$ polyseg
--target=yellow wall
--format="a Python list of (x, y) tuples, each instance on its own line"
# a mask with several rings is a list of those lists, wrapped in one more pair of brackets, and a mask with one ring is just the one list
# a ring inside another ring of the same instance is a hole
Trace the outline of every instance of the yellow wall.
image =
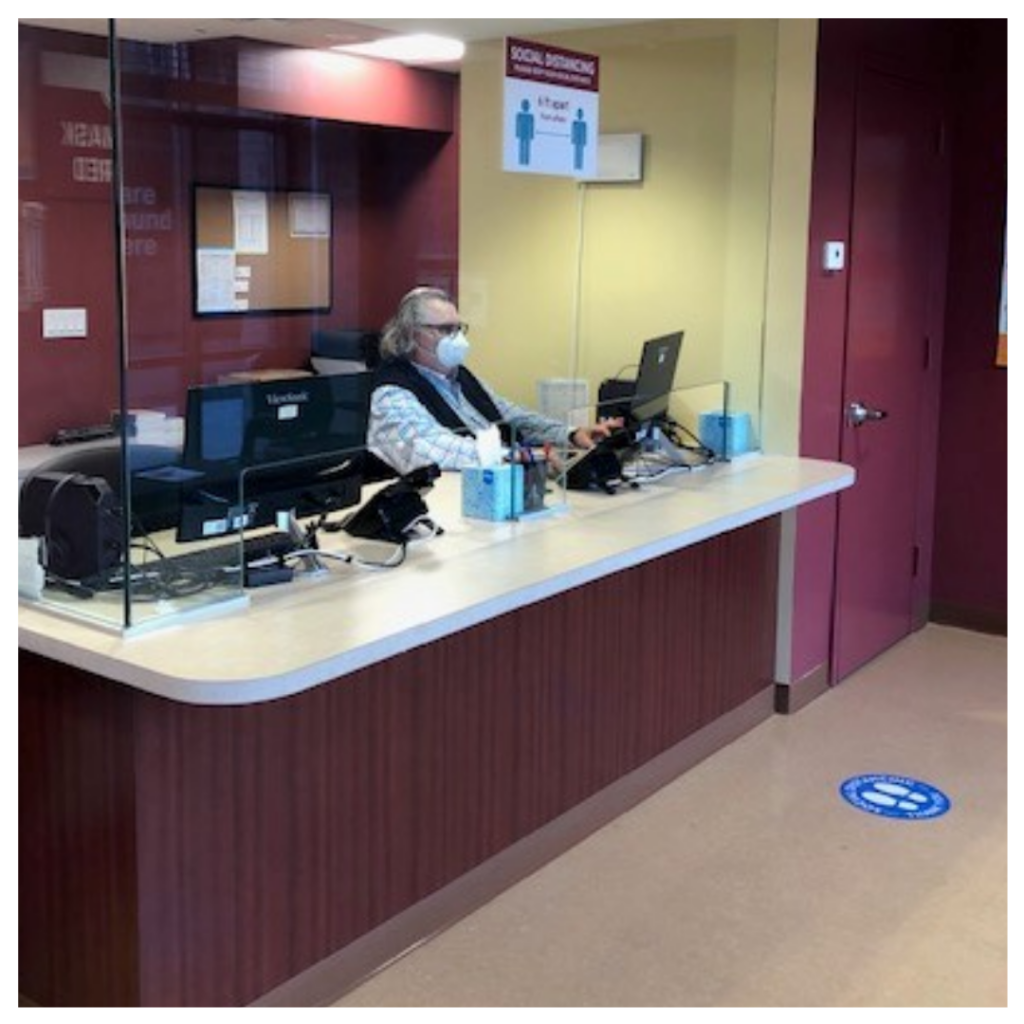
[(817, 44), (817, 20), (793, 19), (780, 22), (776, 85), (775, 136), (767, 292), (761, 439), (764, 450), (777, 454), (799, 455), (799, 421), (803, 362), (811, 180)]
[[(664, 20), (632, 26), (558, 34), (548, 41), (601, 56), (601, 133), (638, 132), (645, 136), (644, 177), (640, 184), (579, 184), (570, 179), (501, 171), (501, 126), (504, 42), (476, 44), (465, 60), (462, 78), (462, 153), (460, 211), (460, 304), (473, 329), (473, 366), (512, 398), (535, 405), (537, 378), (583, 375), (595, 399), (598, 381), (635, 362), (643, 339), (677, 329), (687, 332), (677, 383), (684, 386), (727, 378), (732, 386), (733, 406), (751, 412), (758, 424), (762, 402), (774, 420), (763, 431), (774, 447), (788, 447), (795, 430), (799, 375), (789, 378), (802, 353), (803, 275), (806, 241), (815, 30), (813, 21), (733, 20)], [(762, 377), (762, 356), (766, 350), (785, 380), (777, 383), (774, 367)]]

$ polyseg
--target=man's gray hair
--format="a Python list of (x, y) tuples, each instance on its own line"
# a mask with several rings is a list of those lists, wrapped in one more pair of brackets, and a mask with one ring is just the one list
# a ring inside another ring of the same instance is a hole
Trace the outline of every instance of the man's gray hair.
[(411, 290), (401, 299), (396, 313), (383, 329), (380, 346), (381, 357), (385, 360), (408, 359), (417, 345), (413, 332), (423, 323), (422, 318), (426, 301), (437, 300), (454, 304), (451, 296), (441, 288), (426, 286), (420, 286)]

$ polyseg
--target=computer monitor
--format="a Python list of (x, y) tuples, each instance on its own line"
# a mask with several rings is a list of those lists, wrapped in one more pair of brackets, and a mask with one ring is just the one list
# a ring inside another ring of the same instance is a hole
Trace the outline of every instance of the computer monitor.
[(669, 404), (684, 333), (680, 331), (649, 340), (644, 343), (634, 390), (629, 402), (628, 417), (635, 425), (663, 421), (668, 417)]
[(181, 509), (177, 540), (192, 541), (274, 524), (280, 511), (300, 517), (324, 513), (356, 505), (360, 502), (371, 384), (371, 373), (348, 374), (191, 387), (187, 396), (182, 474), (189, 478), (182, 484)]

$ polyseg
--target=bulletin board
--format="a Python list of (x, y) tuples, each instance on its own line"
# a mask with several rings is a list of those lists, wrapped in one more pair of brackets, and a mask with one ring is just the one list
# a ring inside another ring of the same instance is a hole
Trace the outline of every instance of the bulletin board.
[(331, 195), (322, 192), (245, 189), (225, 186), (195, 185), (193, 189), (194, 258), (193, 263), (193, 312), (198, 317), (280, 312), (328, 312), (331, 306), (332, 228)]

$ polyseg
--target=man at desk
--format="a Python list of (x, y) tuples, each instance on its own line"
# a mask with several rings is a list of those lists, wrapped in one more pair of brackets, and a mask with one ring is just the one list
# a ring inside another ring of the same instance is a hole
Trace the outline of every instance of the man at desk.
[(417, 287), (404, 296), (382, 335), (380, 349), (381, 357), (371, 401), (368, 448), (402, 475), (431, 462), (448, 471), (480, 466), (475, 436), (495, 424), (507, 424), (521, 444), (589, 447), (610, 432), (611, 422), (576, 428), (521, 407), (496, 394), (462, 365), (469, 351), (468, 330), (450, 296), (439, 288)]

